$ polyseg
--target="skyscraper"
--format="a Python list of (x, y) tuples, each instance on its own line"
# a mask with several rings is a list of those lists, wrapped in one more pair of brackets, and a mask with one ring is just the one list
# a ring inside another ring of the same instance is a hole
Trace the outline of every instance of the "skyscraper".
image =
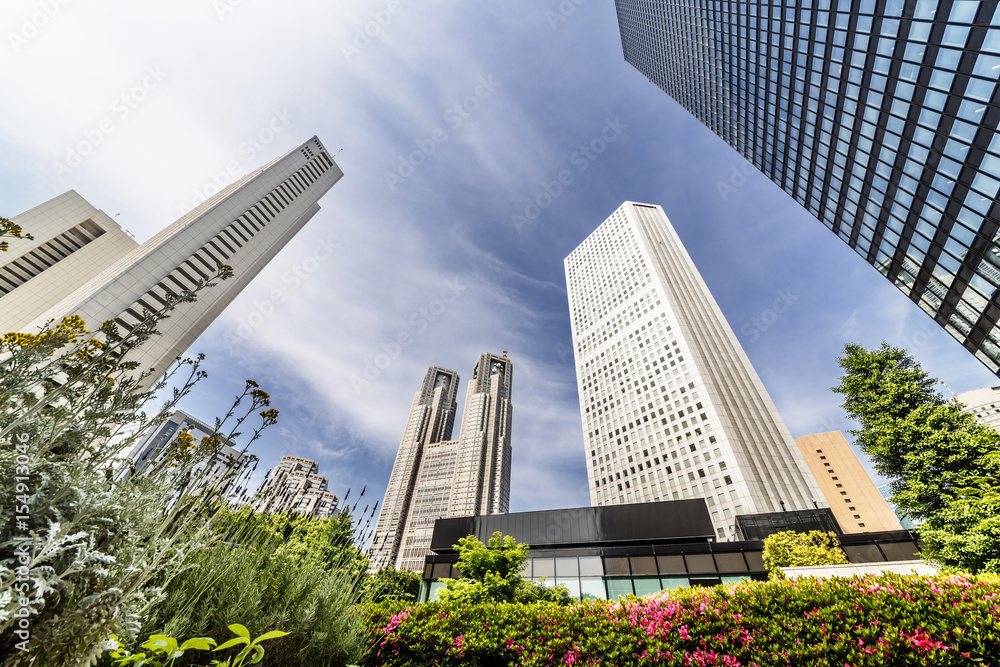
[(858, 533), (902, 530), (899, 521), (840, 431), (806, 435), (798, 438), (795, 442), (831, 508), (842, 530), (846, 533)]
[(982, 388), (959, 393), (956, 398), (965, 406), (964, 410), (974, 415), (980, 423), (996, 430), (1000, 430), (1000, 387), (995, 386)]
[(111, 217), (91, 205), (72, 189), (13, 218), (33, 239), (11, 240), (8, 252), (0, 253), (0, 332), (20, 331), (27, 332), (30, 324), (82, 284), (90, 280), (137, 248), (139, 244), (123, 231)]
[(770, 2), (710, 3), (679, 0), (616, 0), (624, 58), (815, 216), (996, 373), (1000, 368), (1000, 244), (1000, 203), (995, 199), (1000, 185), (1000, 88), (1000, 16), (994, 2), (919, 0), (818, 0), (813, 3)]
[(318, 466), (315, 461), (286, 454), (271, 472), (252, 502), (254, 511), (271, 513), (294, 512), (310, 517), (323, 518), (330, 518), (336, 513), (340, 497), (327, 490), (328, 479), (318, 473)]
[[(164, 423), (151, 427), (145, 437), (133, 448), (128, 457), (135, 474), (141, 474), (154, 464), (162, 461), (170, 450), (170, 446), (183, 431), (191, 435), (195, 443), (200, 443), (206, 437), (215, 437), (222, 440), (216, 429), (180, 410), (175, 410)], [(250, 460), (238, 449), (235, 442), (227, 439), (211, 459), (195, 466), (192, 471), (196, 489), (214, 489), (226, 493)]]
[(91, 329), (112, 318), (124, 332), (132, 330), (148, 311), (156, 311), (166, 303), (168, 292), (179, 293), (212, 275), (220, 263), (231, 265), (234, 277), (200, 293), (196, 302), (180, 304), (157, 328), (161, 332), (128, 356), (143, 369), (154, 369), (145, 382), (150, 387), (319, 209), (318, 200), (344, 175), (316, 137), (308, 141), (230, 185), (127, 254), (117, 256), (112, 264), (96, 275), (80, 273), (83, 284), (61, 298), (25, 327), (32, 331), (49, 320), (79, 314)]
[(439, 518), (504, 513), (509, 509), (512, 410), (511, 401), (512, 363), (507, 357), (487, 353), (480, 356), (467, 391), (463, 420), (458, 440), (450, 440), (455, 417), (459, 375), (455, 372), (435, 366), (430, 367), (414, 400), (383, 502), (372, 543), (371, 565), (373, 569), (390, 566), (400, 569), (422, 570), (429, 550), (434, 521)]
[(734, 515), (810, 508), (826, 504), (774, 405), (682, 243), (660, 206), (625, 202), (564, 260), (592, 505), (601, 505), (705, 497), (720, 540), (734, 537)]

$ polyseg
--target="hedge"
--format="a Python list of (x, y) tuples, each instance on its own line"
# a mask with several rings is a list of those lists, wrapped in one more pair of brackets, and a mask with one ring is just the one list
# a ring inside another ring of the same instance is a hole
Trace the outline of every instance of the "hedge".
[(589, 601), (566, 607), (544, 604), (495, 604), (449, 608), (435, 602), (403, 608), (372, 607), (368, 611), (366, 667), (386, 667), (410, 665), (606, 665), (749, 666), (828, 665), (833, 667), (1000, 664), (1000, 578), (992, 576), (943, 575), (929, 578), (888, 574), (877, 577), (754, 582), (711, 588), (680, 589), (644, 598), (629, 597), (618, 601)]

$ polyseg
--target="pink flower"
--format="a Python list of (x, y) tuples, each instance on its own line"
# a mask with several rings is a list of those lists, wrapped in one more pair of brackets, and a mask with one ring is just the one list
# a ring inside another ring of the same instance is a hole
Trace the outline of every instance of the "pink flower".
[(454, 639), (452, 646), (461, 649), (464, 645), (464, 634), (460, 635)]
[(509, 637), (506, 641), (506, 646), (509, 650), (514, 644), (514, 640), (510, 638)]

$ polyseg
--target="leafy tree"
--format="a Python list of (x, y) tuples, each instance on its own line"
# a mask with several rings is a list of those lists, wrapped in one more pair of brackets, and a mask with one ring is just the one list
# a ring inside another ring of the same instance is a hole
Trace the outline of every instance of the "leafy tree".
[(844, 564), (849, 562), (845, 554), (840, 548), (836, 535), (832, 532), (814, 531), (806, 533), (791, 531), (780, 532), (768, 536), (764, 541), (763, 561), (772, 578), (783, 578), (781, 568), (786, 567)]
[(3, 238), (12, 238), (33, 240), (33, 237), (29, 234), (24, 233), (21, 227), (10, 220), (6, 218), (0, 217), (0, 251), (5, 252), (9, 250), (8, 242)]
[(849, 416), (858, 421), (860, 429), (853, 431), (858, 445), (871, 457), (877, 472), (891, 479), (892, 501), (910, 517), (926, 521), (917, 529), (924, 544), (924, 556), (943, 564), (973, 571), (1000, 571), (1000, 523), (997, 519), (1000, 506), (1000, 433), (982, 425), (956, 401), (947, 401), (934, 390), (937, 381), (929, 376), (907, 352), (883, 343), (879, 350), (868, 350), (856, 344), (847, 345), (839, 363), (845, 372), (834, 391), (844, 395), (844, 406)]
[(529, 545), (517, 543), (512, 536), (504, 536), (496, 530), (485, 546), (472, 535), (460, 539), (454, 547), (461, 556), (455, 567), (470, 577), (457, 580), (445, 579), (445, 588), (439, 591), (438, 597), (445, 604), (478, 604), (492, 602), (554, 602), (566, 605), (573, 600), (564, 586), (547, 587), (543, 584), (523, 579), (520, 569), (528, 557)]
[(396, 601), (408, 603), (416, 603), (421, 581), (420, 574), (410, 570), (396, 570), (391, 567), (384, 567), (375, 572), (367, 581), (362, 593), (362, 598), (373, 603), (379, 603), (389, 601)]

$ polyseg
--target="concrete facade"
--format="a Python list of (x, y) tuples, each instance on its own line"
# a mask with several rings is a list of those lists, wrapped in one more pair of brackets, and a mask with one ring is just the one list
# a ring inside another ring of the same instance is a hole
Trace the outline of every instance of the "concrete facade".
[(327, 490), (328, 479), (318, 473), (318, 466), (315, 461), (286, 454), (271, 472), (252, 502), (253, 511), (270, 513), (293, 512), (314, 518), (330, 518), (337, 512), (339, 500), (337, 495)]
[(591, 500), (593, 506), (704, 497), (709, 504), (718, 539), (734, 539), (736, 514), (804, 509), (825, 504), (817, 486), (766, 390), (661, 207), (626, 201), (564, 260)]
[(795, 442), (818, 484), (821, 491), (842, 529), (846, 533), (859, 533), (893, 531), (901, 530), (902, 526), (844, 437), (839, 431), (801, 436)]
[(181, 293), (213, 275), (220, 263), (233, 266), (233, 277), (199, 293), (196, 302), (179, 304), (157, 328), (161, 332), (129, 355), (130, 360), (139, 362), (141, 369), (152, 369), (144, 384), (149, 387), (180, 357), (222, 311), (319, 209), (318, 201), (344, 174), (315, 137), (230, 185), (72, 291), (28, 325), (29, 330), (67, 315), (80, 315), (92, 330), (106, 320), (115, 320), (122, 331), (130, 331), (144, 318), (144, 313), (159, 310), (166, 301), (168, 292)]
[(1000, 429), (1000, 387), (986, 387), (968, 391), (957, 395), (957, 399), (965, 405), (965, 411), (975, 415), (978, 421), (984, 425), (994, 429)]
[(451, 440), (459, 378), (458, 373), (434, 366), (428, 370), (420, 392), (416, 394), (397, 455), (372, 542), (371, 568), (391, 567), (421, 571), (428, 553), (435, 521), (440, 518), (506, 513), (509, 507), (512, 409), (511, 403), (512, 363), (507, 357), (487, 353), (479, 357), (467, 390), (463, 419), (458, 440)]
[(70, 293), (137, 248), (139, 244), (126, 233), (108, 215), (92, 206), (72, 189), (11, 219), (34, 239), (9, 239), (9, 251), (0, 254), (0, 332), (33, 332), (30, 325)]
[(868, 575), (878, 575), (884, 573), (894, 573), (904, 575), (913, 575), (934, 576), (940, 572), (937, 567), (921, 559), (875, 563), (853, 563), (837, 565), (786, 567), (781, 570), (789, 580), (810, 577), (826, 578), (833, 577), (860, 577)]
[[(134, 447), (128, 456), (128, 460), (135, 474), (141, 474), (163, 460), (170, 450), (170, 446), (181, 433), (188, 432), (194, 439), (195, 443), (199, 443), (203, 438), (215, 436), (221, 441), (221, 435), (216, 435), (215, 429), (183, 411), (175, 410), (167, 420), (162, 424), (151, 427), (144, 438)], [(208, 461), (196, 465), (191, 471), (196, 477), (195, 488), (200, 489), (213, 489), (226, 493), (231, 489), (234, 482), (248, 462), (247, 458), (238, 448), (234, 441), (228, 440), (222, 443), (218, 453)]]

